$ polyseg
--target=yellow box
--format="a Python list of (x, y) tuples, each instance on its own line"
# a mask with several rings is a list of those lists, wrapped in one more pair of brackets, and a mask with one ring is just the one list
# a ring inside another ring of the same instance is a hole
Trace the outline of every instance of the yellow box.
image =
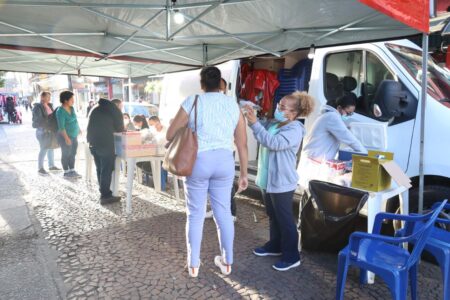
[(391, 176), (382, 164), (393, 160), (393, 153), (389, 152), (369, 151), (368, 156), (353, 155), (352, 158), (353, 162), (352, 183), (352, 187), (369, 191), (378, 192), (390, 188), (391, 184)]

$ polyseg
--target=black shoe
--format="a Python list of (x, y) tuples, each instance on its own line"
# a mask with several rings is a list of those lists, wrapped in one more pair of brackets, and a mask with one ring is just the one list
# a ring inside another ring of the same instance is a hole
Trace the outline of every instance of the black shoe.
[(61, 169), (57, 167), (53, 166), (54, 167), (50, 167), (49, 170), (50, 171), (61, 171)]
[(101, 205), (110, 204), (110, 203), (119, 202), (121, 199), (121, 197), (117, 196), (111, 196), (107, 197), (101, 197), (100, 200)]
[(41, 175), (49, 175), (49, 173), (43, 168), (42, 168), (37, 172)]

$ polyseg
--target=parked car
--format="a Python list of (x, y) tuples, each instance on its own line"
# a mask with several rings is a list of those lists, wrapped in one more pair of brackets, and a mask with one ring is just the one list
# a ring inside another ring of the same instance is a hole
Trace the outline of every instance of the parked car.
[(123, 107), (124, 112), (129, 114), (132, 118), (136, 115), (143, 115), (147, 118), (149, 118), (152, 116), (158, 116), (159, 112), (159, 108), (155, 105), (150, 104), (146, 103), (134, 102), (124, 102), (124, 109)]

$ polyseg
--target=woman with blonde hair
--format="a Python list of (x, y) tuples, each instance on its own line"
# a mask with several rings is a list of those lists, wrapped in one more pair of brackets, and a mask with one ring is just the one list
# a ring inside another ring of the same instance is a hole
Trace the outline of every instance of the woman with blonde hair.
[(256, 183), (261, 189), (266, 208), (270, 221), (270, 239), (266, 244), (253, 250), (254, 254), (258, 256), (280, 256), (281, 260), (273, 265), (274, 270), (285, 271), (300, 265), (300, 257), (298, 249), (298, 235), (292, 212), (294, 190), (297, 188), (298, 178), (296, 168), (297, 156), (305, 131), (302, 123), (297, 118), (306, 117), (314, 110), (314, 99), (305, 92), (295, 92), (282, 98), (275, 111), (273, 120), (263, 123), (258, 121), (253, 109), (247, 105), (245, 109), (248, 123), (252, 130), (256, 139), (261, 144), (258, 161), (258, 171)]

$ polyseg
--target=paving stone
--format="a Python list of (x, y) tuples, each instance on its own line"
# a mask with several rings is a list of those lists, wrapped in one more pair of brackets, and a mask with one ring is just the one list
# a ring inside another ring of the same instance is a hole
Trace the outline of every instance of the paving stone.
[[(213, 220), (205, 220), (202, 247), (202, 265), (198, 279), (190, 278), (186, 270), (185, 217), (185, 201), (177, 201), (169, 194), (159, 194), (147, 187), (134, 183), (133, 213), (128, 217), (124, 209), (124, 199), (119, 203), (103, 206), (98, 203), (98, 188), (95, 182), (89, 183), (83, 180), (72, 182), (64, 180), (60, 175), (54, 174), (44, 178), (36, 175), (34, 162), (15, 163), (21, 177), (29, 189), (30, 196), (27, 200), (41, 224), (42, 229), (51, 244), (59, 250), (57, 261), (67, 289), (67, 300), (82, 297), (96, 299), (248, 299), (333, 299), (336, 280), (337, 254), (303, 251), (302, 256), (302, 265), (297, 269), (281, 273), (272, 270), (271, 265), (276, 261), (271, 258), (260, 258), (253, 255), (251, 249), (265, 242), (268, 236), (268, 218), (258, 201), (244, 196), (237, 198), (238, 220), (235, 224), (235, 262), (232, 275), (222, 276), (212, 261), (218, 250), (216, 225)], [(384, 282), (378, 278), (376, 284), (360, 288), (358, 282), (358, 271), (349, 270), (345, 294), (345, 299), (390, 299), (390, 293)], [(442, 299), (442, 288), (439, 268), (424, 261), (419, 269), (419, 299)], [(84, 161), (77, 161), (77, 170), (82, 173)], [(121, 178), (122, 188), (126, 180)], [(258, 222), (254, 222), (255, 215)]]

